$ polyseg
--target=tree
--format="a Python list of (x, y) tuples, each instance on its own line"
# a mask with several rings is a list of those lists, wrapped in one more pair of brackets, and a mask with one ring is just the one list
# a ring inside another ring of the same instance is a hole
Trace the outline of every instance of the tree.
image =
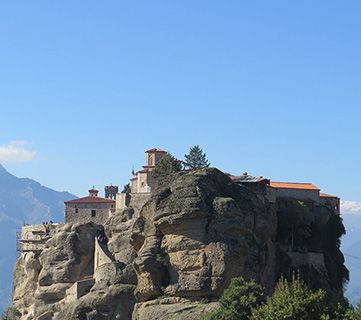
[(241, 277), (237, 278), (233, 278), (228, 288), (224, 292), (219, 300), (220, 308), (203, 316), (201, 320), (234, 320), (247, 319), (251, 314), (251, 310), (263, 301), (263, 297), (264, 295), (262, 287), (254, 281), (246, 281)]
[(360, 301), (357, 305), (353, 313), (353, 318), (351, 319), (357, 320), (361, 320), (361, 299)]
[(169, 153), (168, 153), (156, 162), (155, 167), (152, 172), (153, 177), (160, 179), (164, 178), (169, 175), (173, 173), (179, 172), (182, 169), (181, 162), (179, 161)]
[(275, 288), (275, 290), (272, 296), (268, 298), (266, 303), (252, 310), (252, 314), (249, 320), (272, 320), (276, 319), (291, 320), (311, 320), (330, 319), (327, 313), (326, 293), (322, 290), (313, 291), (309, 290), (299, 276), (294, 275), (291, 282), (283, 278), (280, 279)]
[(193, 169), (198, 169), (203, 168), (211, 166), (206, 157), (206, 154), (202, 152), (204, 151), (198, 145), (195, 146), (190, 148), (189, 154), (185, 155), (185, 159), (184, 163), (186, 167), (192, 170)]
[(21, 315), (21, 314), (16, 308), (10, 307), (6, 309), (1, 317), (1, 320), (16, 320), (20, 319)]
[(129, 183), (125, 185), (124, 184), (123, 189), (121, 193), (127, 193), (125, 194), (131, 193), (131, 190), (130, 183)]

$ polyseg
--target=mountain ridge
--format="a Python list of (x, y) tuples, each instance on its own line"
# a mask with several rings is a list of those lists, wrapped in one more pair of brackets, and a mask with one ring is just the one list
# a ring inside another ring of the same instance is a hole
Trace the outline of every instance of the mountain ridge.
[(16, 257), (16, 230), (26, 223), (33, 224), (52, 220), (62, 222), (64, 213), (63, 202), (70, 199), (76, 198), (76, 196), (66, 191), (59, 192), (47, 187), (32, 179), (28, 178), (19, 178), (7, 171), (4, 166), (0, 163), (0, 239), (1, 243), (0, 276), (1, 287), (0, 290), (0, 311), (9, 304), (11, 288), (12, 270)]

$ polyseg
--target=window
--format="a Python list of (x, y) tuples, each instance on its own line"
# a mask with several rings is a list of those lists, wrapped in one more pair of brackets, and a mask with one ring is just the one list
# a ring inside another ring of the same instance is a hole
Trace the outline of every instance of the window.
[(96, 216), (96, 210), (91, 210), (91, 216), (94, 217)]
[(75, 211), (75, 213), (78, 213), (78, 208), (76, 208)]

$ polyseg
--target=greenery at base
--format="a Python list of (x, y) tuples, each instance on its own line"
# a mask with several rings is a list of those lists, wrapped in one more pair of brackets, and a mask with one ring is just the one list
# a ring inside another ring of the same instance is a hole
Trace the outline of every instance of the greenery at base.
[(198, 169), (207, 167), (211, 166), (207, 159), (205, 154), (201, 148), (197, 145), (195, 146), (190, 148), (189, 154), (185, 155), (185, 159), (184, 163), (185, 167), (192, 170), (194, 169)]
[(229, 320), (248, 319), (251, 314), (252, 309), (262, 302), (264, 296), (263, 289), (260, 285), (253, 281), (246, 281), (241, 277), (232, 279), (232, 280), (229, 286), (224, 292), (219, 302), (220, 304), (220, 308), (203, 316), (200, 320)]
[(16, 320), (20, 319), (21, 315), (21, 314), (16, 308), (10, 307), (6, 309), (1, 317), (1, 320)]
[(153, 177), (160, 179), (164, 178), (171, 174), (181, 171), (182, 167), (181, 162), (179, 161), (169, 153), (167, 153), (167, 154), (157, 161), (154, 168), (152, 172)]
[(293, 320), (318, 320), (323, 319), (325, 310), (327, 309), (326, 300), (326, 295), (324, 291), (320, 289), (314, 292), (308, 289), (299, 277), (294, 276), (291, 282), (283, 278), (280, 279), (275, 288), (273, 295), (267, 299), (266, 303), (255, 309), (252, 312), (251, 320), (272, 320), (276, 319)]
[(262, 287), (254, 281), (246, 281), (242, 278), (237, 278), (233, 279), (230, 285), (224, 292), (219, 301), (220, 307), (214, 311), (201, 316), (200, 320), (276, 320), (280, 319), (285, 320), (361, 320), (361, 302), (355, 311), (349, 305), (346, 299), (342, 297), (338, 298), (333, 301), (328, 300), (326, 292), (320, 289), (315, 291), (310, 290), (298, 275), (294, 275), (290, 281), (282, 277), (278, 282), (272, 295), (265, 300)]

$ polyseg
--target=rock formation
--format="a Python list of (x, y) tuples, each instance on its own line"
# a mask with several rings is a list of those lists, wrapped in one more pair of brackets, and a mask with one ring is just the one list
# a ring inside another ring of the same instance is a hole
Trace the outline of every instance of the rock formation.
[[(158, 188), (140, 210), (135, 206), (114, 214), (103, 227), (90, 223), (82, 225), (66, 225), (58, 229), (54, 236), (47, 242), (46, 249), (38, 256), (33, 253), (23, 253), (15, 265), (13, 305), (23, 314), (21, 320), (80, 319), (88, 320), (92, 319), (149, 320), (162, 319), (195, 320), (204, 312), (215, 307), (218, 299), (233, 277), (241, 276), (257, 280), (271, 293), (279, 274), (289, 272), (295, 266), (303, 267), (310, 280), (316, 274), (320, 282), (328, 291), (339, 290), (345, 277), (338, 279), (333, 276), (343, 268), (343, 257), (336, 244), (327, 247), (322, 243), (330, 239), (313, 239), (310, 244), (317, 254), (313, 256), (306, 252), (308, 248), (296, 255), (285, 248), (278, 225), (278, 207), (244, 187), (234, 184), (228, 176), (216, 169), (203, 169), (173, 175)], [(112, 262), (100, 272), (94, 269), (94, 238), (98, 228), (103, 228), (109, 240), (106, 248), (112, 256)], [(317, 223), (327, 229), (333, 212), (323, 207)]]

